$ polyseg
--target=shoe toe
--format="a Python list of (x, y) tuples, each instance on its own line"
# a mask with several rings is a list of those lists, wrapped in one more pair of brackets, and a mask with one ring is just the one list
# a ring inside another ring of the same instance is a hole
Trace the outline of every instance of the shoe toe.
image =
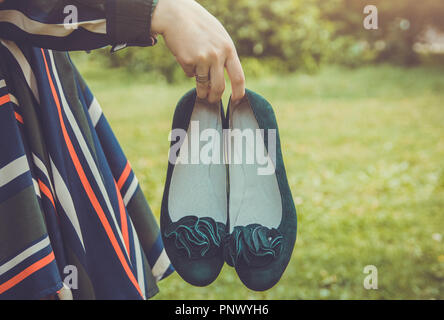
[(180, 261), (174, 264), (177, 272), (184, 280), (191, 284), (195, 286), (206, 286), (212, 283), (218, 276), (222, 268), (224, 262), (220, 255), (212, 257), (207, 257), (200, 259), (196, 259), (180, 258)]
[(245, 268), (236, 268), (239, 277), (243, 284), (248, 288), (255, 291), (264, 291), (269, 289), (273, 287), (280, 279), (282, 275), (283, 271), (274, 270), (273, 268), (263, 268), (259, 269)]

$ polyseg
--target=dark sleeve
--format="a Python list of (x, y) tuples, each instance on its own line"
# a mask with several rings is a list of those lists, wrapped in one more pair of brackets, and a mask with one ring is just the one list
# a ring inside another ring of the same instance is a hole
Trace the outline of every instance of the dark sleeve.
[(109, 45), (116, 46), (149, 46), (155, 44), (155, 39), (150, 35), (151, 13), (154, 5), (152, 0), (5, 0), (0, 6), (0, 38), (11, 40), (20, 43), (24, 43), (38, 47), (65, 51), (70, 50), (89, 50)]

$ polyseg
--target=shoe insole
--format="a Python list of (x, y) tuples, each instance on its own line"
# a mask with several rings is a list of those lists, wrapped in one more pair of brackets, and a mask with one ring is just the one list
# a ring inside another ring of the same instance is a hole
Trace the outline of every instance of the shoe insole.
[[(197, 97), (186, 136), (180, 150), (179, 158), (174, 168), (170, 185), (168, 204), (170, 217), (174, 222), (185, 216), (192, 215), (199, 217), (212, 217), (216, 222), (227, 223), (227, 198), (226, 183), (227, 178), (226, 167), (223, 160), (223, 138), (221, 114), (219, 103), (211, 104)], [(218, 155), (217, 160), (207, 161), (213, 155)]]
[[(229, 146), (230, 151), (228, 154), (230, 158), (229, 171), (230, 194), (229, 205), (230, 227), (230, 234), (236, 226), (245, 226), (251, 224), (259, 224), (271, 228), (275, 228), (279, 226), (282, 216), (282, 206), (281, 197), (276, 177), (274, 173), (275, 164), (272, 161), (265, 147), (262, 134), (258, 134), (259, 127), (256, 119), (248, 101), (243, 101), (238, 105), (233, 107), (230, 111), (230, 127), (232, 131)], [(247, 131), (252, 131), (249, 136), (253, 135), (254, 139), (245, 138), (241, 140), (232, 138), (235, 129), (239, 129), (247, 135)], [(273, 170), (267, 170), (270, 174), (259, 174), (259, 168), (267, 167)], [(256, 150), (263, 150), (263, 159), (258, 159)], [(265, 130), (263, 134), (268, 134)]]

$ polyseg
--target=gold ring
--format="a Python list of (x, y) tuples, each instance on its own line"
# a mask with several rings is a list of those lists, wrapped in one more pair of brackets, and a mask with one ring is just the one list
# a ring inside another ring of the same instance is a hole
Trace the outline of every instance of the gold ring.
[(205, 83), (209, 82), (210, 78), (209, 75), (195, 75), (196, 82), (199, 83)]

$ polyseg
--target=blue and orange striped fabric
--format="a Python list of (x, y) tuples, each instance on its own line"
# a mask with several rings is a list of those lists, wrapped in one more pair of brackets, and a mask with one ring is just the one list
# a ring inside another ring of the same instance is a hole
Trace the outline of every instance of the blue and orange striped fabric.
[[(119, 145), (97, 101), (76, 69), (66, 52), (34, 47), (26, 43), (4, 38), (0, 29), (0, 299), (40, 299), (55, 295), (77, 299), (148, 299), (158, 292), (157, 282), (174, 271), (164, 250), (157, 223), (147, 203), (129, 162)], [(0, 6), (0, 19), (11, 24), (11, 17), (5, 18)], [(32, 30), (20, 30), (32, 35)]]

